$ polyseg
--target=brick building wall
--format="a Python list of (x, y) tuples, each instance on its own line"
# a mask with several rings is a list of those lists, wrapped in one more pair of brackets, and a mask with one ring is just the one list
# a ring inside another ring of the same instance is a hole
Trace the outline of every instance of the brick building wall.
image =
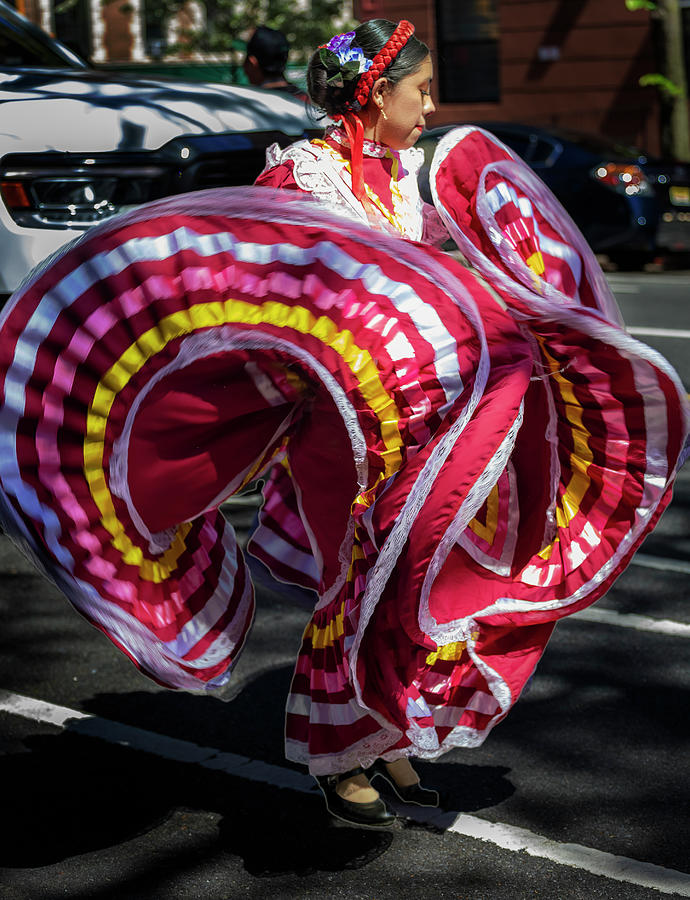
[[(641, 88), (637, 80), (646, 73), (658, 71), (652, 39), (652, 23), (648, 11), (629, 12), (622, 0), (440, 0), (357, 0), (354, 15), (361, 21), (371, 18), (410, 19), (416, 26), (416, 34), (432, 48), (437, 72), (433, 95), (438, 109), (430, 125), (452, 122), (492, 121), (516, 121), (573, 128), (640, 145), (652, 152), (659, 152), (659, 102), (655, 88)], [(462, 102), (453, 101), (452, 96), (472, 94), (473, 90), (478, 99)], [(491, 66), (496, 68), (494, 91), (491, 87)], [(492, 59), (489, 45), (495, 37), (495, 55)]]

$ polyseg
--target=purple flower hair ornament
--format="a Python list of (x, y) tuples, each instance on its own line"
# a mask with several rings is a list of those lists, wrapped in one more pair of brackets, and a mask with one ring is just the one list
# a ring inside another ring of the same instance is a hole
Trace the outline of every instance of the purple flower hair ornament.
[(327, 84), (333, 87), (342, 88), (345, 82), (354, 80), (371, 67), (373, 61), (366, 57), (361, 48), (350, 46), (355, 35), (354, 31), (336, 35), (325, 45), (319, 48), (319, 57), (328, 74)]

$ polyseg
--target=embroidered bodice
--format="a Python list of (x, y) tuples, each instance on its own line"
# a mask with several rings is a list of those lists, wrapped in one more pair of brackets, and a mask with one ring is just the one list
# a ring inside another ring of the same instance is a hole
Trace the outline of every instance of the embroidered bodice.
[(379, 230), (398, 233), (411, 240), (429, 240), (434, 243), (442, 242), (446, 235), (445, 230), (432, 236), (429, 224), (436, 217), (434, 208), (422, 202), (416, 179), (424, 159), (423, 151), (418, 147), (396, 152), (385, 145), (365, 140), (363, 148), (363, 166), (367, 202), (366, 207), (355, 197), (352, 188), (349, 142), (342, 127), (332, 126), (327, 129), (323, 138), (300, 141), (283, 150), (276, 144), (268, 148), (266, 167), (257, 180), (257, 185), (300, 190), (309, 194), (333, 211), (364, 222)]

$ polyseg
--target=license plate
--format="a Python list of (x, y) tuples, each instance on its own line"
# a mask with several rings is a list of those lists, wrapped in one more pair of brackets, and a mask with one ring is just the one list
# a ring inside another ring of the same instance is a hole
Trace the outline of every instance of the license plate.
[(669, 192), (669, 197), (672, 204), (678, 206), (690, 206), (690, 186), (671, 186)]

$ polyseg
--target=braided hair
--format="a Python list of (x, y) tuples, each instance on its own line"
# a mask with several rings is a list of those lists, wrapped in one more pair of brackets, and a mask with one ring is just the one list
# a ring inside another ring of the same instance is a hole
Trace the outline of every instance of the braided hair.
[[(307, 71), (307, 88), (313, 106), (332, 117), (358, 111), (366, 105), (375, 78), (367, 77), (370, 73), (364, 73), (354, 80), (345, 80), (340, 87), (328, 82), (336, 72), (326, 68), (321, 54), (317, 50), (311, 57)], [(408, 37), (403, 36), (399, 42), (399, 47), (391, 47), (391, 60), (383, 70), (376, 73), (376, 78), (384, 76), (393, 87), (403, 79), (417, 71), (429, 54), (429, 48), (413, 35)], [(373, 60), (386, 45), (398, 27), (396, 23), (383, 19), (374, 19), (360, 25), (355, 29), (352, 47), (360, 47), (366, 57)], [(362, 84), (363, 80), (372, 83)]]

